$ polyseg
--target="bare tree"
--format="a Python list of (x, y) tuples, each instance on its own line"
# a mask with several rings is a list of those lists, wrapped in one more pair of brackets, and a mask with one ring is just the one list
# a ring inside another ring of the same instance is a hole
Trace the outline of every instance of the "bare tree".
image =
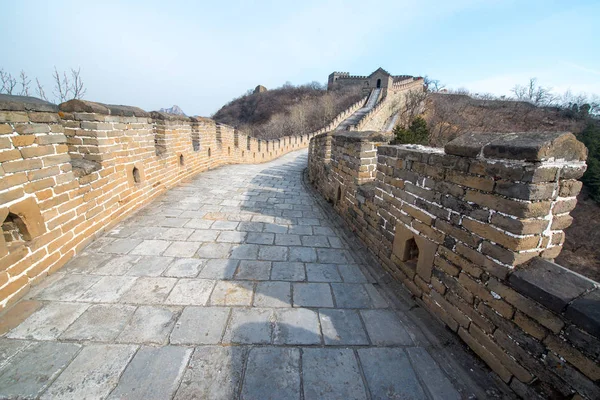
[(427, 76), (426, 75), (423, 79), (427, 91), (430, 92), (435, 93), (439, 92), (445, 88), (446, 86), (438, 80), (437, 79), (433, 79)]
[(549, 106), (557, 100), (556, 96), (551, 92), (551, 88), (538, 85), (537, 78), (531, 78), (526, 86), (516, 85), (511, 90), (517, 99), (522, 101), (526, 101), (538, 106)]
[(48, 101), (48, 99), (46, 95), (43, 87), (40, 82), (38, 78), (36, 78), (37, 89), (36, 87), (36, 89), (38, 97), (46, 101)]
[[(81, 76), (80, 69), (70, 69), (70, 74), (66, 72), (59, 73), (55, 66), (53, 75), (54, 85), (54, 103), (60, 103), (72, 99), (80, 99), (84, 97), (86, 93), (86, 89)], [(13, 77), (11, 73), (4, 71), (4, 69), (0, 69), (0, 93), (5, 93), (11, 95), (31, 96), (34, 91), (37, 96), (45, 101), (49, 101), (44, 88), (39, 79), (35, 77), (35, 87), (32, 91), (31, 84), (32, 82), (23, 69), (17, 78)], [(17, 86), (20, 86), (20, 91), (17, 92)]]
[(0, 69), (0, 84), (1, 82), (2, 86), (0, 89), (0, 93), (5, 93), (11, 95), (13, 94), (13, 91), (17, 85), (17, 81), (10, 73), (6, 72), (2, 69)]
[(55, 66), (53, 75), (54, 83), (54, 94), (60, 104), (61, 103), (67, 101), (69, 98), (70, 89), (71, 85), (67, 76), (66, 72), (63, 71), (62, 78)]
[(76, 70), (71, 68), (72, 84), (71, 90), (73, 99), (82, 99), (86, 92), (86, 88), (84, 86), (80, 73), (80, 67)]
[(399, 104), (400, 105), (399, 109), (400, 113), (398, 124), (404, 127), (408, 127), (417, 116), (422, 113), (424, 109), (424, 105), (429, 93), (424, 91), (411, 90), (403, 94), (402, 98)]
[(19, 95), (24, 96), (29, 96), (30, 94), (30, 86), (31, 80), (29, 80), (26, 74), (23, 70), (21, 70), (19, 78), (20, 79), (21, 91)]

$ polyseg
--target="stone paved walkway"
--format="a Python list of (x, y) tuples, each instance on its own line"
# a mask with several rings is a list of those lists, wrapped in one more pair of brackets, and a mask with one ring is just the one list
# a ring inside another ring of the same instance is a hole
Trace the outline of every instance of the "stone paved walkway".
[(306, 151), (300, 151), (267, 164), (230, 166), (200, 174), (189, 183), (178, 186), (91, 244), (84, 252), (32, 291), (26, 300), (42, 307), (0, 339), (0, 398), (80, 399), (88, 398), (133, 399), (381, 399), (450, 399), (462, 397), (425, 348), (418, 332), (387, 299), (347, 243), (302, 183), (302, 171), (306, 164)]

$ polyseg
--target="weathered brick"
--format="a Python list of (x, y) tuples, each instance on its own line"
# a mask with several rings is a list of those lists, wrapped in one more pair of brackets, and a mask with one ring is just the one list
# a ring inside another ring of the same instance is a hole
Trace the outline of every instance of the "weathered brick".
[(514, 251), (531, 249), (536, 247), (539, 242), (539, 236), (519, 236), (509, 235), (502, 231), (495, 228), (491, 225), (474, 220), (466, 218), (463, 221), (463, 226), (470, 231), (475, 233), (484, 238), (496, 243), (500, 244), (510, 250), (514, 250)]
[(0, 137), (0, 149), (9, 149), (12, 147), (11, 140), (9, 137)]
[(14, 122), (21, 123), (28, 122), (29, 118), (26, 112), (1, 111), (0, 112), (0, 122)]
[(469, 172), (473, 174), (495, 178), (501, 178), (516, 181), (520, 181), (523, 179), (524, 169), (522, 165), (518, 164), (491, 162), (484, 160), (472, 160), (470, 165)]
[(514, 323), (520, 327), (523, 331), (539, 340), (543, 340), (547, 334), (547, 330), (521, 312), (517, 311), (514, 317)]
[(495, 181), (491, 178), (465, 174), (454, 170), (448, 170), (445, 178), (446, 180), (456, 184), (474, 189), (490, 192), (494, 189)]
[(4, 135), (12, 133), (14, 131), (11, 125), (7, 123), (0, 123), (0, 135)]
[(45, 124), (16, 124), (15, 127), (15, 131), (20, 134), (23, 135), (41, 133), (46, 133), (50, 131), (49, 125)]
[(470, 261), (483, 269), (487, 272), (501, 279), (503, 279), (508, 275), (509, 269), (506, 267), (490, 259), (483, 254), (467, 246), (460, 244), (456, 244), (456, 252)]
[(564, 330), (564, 335), (567, 339), (571, 343), (581, 351), (589, 355), (593, 359), (600, 359), (600, 339), (594, 337), (588, 333), (583, 331), (579, 329), (574, 325), (570, 325)]
[(42, 145), (59, 144), (68, 142), (67, 141), (67, 139), (65, 135), (61, 134), (53, 134), (51, 135), (42, 135), (36, 136), (35, 143)]
[(29, 284), (29, 281), (27, 276), (24, 275), (12, 281), (7, 284), (0, 289), (0, 298), (5, 299), (24, 289), (28, 288)]
[(55, 153), (55, 150), (53, 146), (37, 146), (33, 147), (26, 147), (21, 149), (21, 154), (25, 159), (30, 158), (47, 156)]
[(491, 223), (496, 226), (509, 232), (520, 235), (541, 234), (548, 226), (549, 222), (545, 219), (520, 219), (507, 216), (497, 213), (493, 213), (491, 219)]
[(51, 176), (57, 175), (61, 172), (59, 166), (54, 166), (56, 167), (45, 168), (37, 170), (29, 171), (27, 171), (27, 175), (29, 180), (32, 181), (40, 179)]
[(532, 251), (522, 252), (512, 251), (498, 245), (494, 243), (488, 241), (484, 241), (481, 246), (481, 252), (486, 255), (505, 264), (516, 266), (522, 264), (539, 255), (539, 251)]
[(438, 278), (442, 282), (443, 282), (445, 286), (457, 294), (463, 299), (470, 304), (474, 303), (473, 302), (473, 294), (466, 289), (460, 284), (456, 278), (447, 275), (440, 271), (441, 270), (434, 269), (434, 276)]
[(477, 247), (482, 240), (469, 232), (458, 227), (452, 225), (452, 224), (438, 218), (435, 223), (435, 227), (441, 231), (466, 244), (472, 247)]
[(474, 323), (480, 328), (486, 332), (491, 333), (494, 331), (495, 327), (492, 323), (482, 316), (474, 309), (472, 304), (467, 303), (464, 299), (460, 297), (453, 292), (450, 291), (443, 297), (448, 301), (459, 309)]
[(445, 235), (441, 232), (435, 229), (416, 220), (412, 220), (411, 226), (418, 231), (424, 236), (436, 243), (443, 243)]
[(480, 329), (472, 323), (468, 331), (472, 336), (498, 359), (516, 378), (525, 383), (530, 382), (533, 378), (529, 371), (528, 371), (507, 355), (504, 350)]
[(581, 190), (582, 186), (582, 182), (578, 180), (563, 180), (560, 182), (559, 195), (561, 197), (574, 197), (578, 195)]
[(451, 263), (450, 263), (443, 258), (438, 256), (436, 256), (434, 260), (434, 265), (440, 269), (442, 271), (451, 276), (457, 277), (460, 273), (460, 269)]
[(434, 217), (428, 214), (417, 208), (405, 203), (402, 207), (401, 210), (405, 212), (413, 217), (426, 224), (431, 226), (433, 222)]
[[(21, 160), (8, 162), (3, 163), (3, 167), (6, 172), (11, 173), (24, 171), (28, 171), (42, 168), (42, 163), (41, 159), (29, 159), (25, 160)], [(19, 157), (20, 159), (20, 152)]]
[(524, 349), (535, 356), (538, 357), (545, 353), (546, 349), (543, 344), (520, 329), (509, 319), (486, 304), (480, 303), (478, 306), (478, 311), (487, 318), (504, 333), (508, 335)]
[(553, 216), (551, 225), (550, 229), (555, 230), (563, 230), (567, 228), (571, 225), (573, 221), (573, 217), (568, 214), (564, 214), (560, 215), (557, 215)]
[(441, 204), (445, 207), (457, 212), (458, 214), (462, 215), (466, 215), (472, 218), (487, 222), (489, 218), (490, 212), (489, 210), (485, 210), (477, 204), (473, 204), (454, 197), (449, 195), (441, 196)]
[(459, 325), (440, 305), (433, 301), (431, 297), (426, 295), (422, 297), (422, 301), (425, 308), (435, 315), (443, 322), (448, 326), (448, 328), (455, 332), (456, 332), (459, 327)]
[(542, 307), (532, 300), (525, 297), (504, 285), (495, 279), (491, 278), (487, 283), (488, 288), (499, 295), (508, 302), (524, 313), (555, 333), (560, 332), (564, 325), (564, 322), (558, 317), (551, 312)]
[(488, 208), (521, 218), (528, 218), (545, 216), (549, 213), (552, 203), (549, 201), (525, 202), (512, 200), (495, 195), (469, 190), (465, 196), (465, 200), (469, 201)]
[(443, 195), (448, 194), (456, 198), (460, 198), (464, 196), (466, 190), (458, 185), (449, 182), (443, 181), (438, 181), (435, 186), (435, 190), (439, 192)]
[(493, 297), (485, 287), (483, 283), (476, 281), (471, 278), (465, 273), (461, 272), (458, 279), (458, 282), (469, 291), (476, 296), (481, 299), (485, 301), (492, 301)]
[(475, 278), (479, 278), (481, 276), (482, 272), (481, 268), (470, 262), (464, 258), (458, 255), (454, 252), (442, 246), (438, 247), (438, 251), (442, 256), (448, 260), (453, 264), (466, 272), (470, 275)]
[[(20, 150), (13, 149), (12, 150), (8, 150), (0, 152), (0, 161), (1, 163), (5, 163), (8, 161), (16, 160), (21, 159), (21, 155), (19, 151)], [(6, 172), (11, 172), (10, 169), (5, 169)]]
[(539, 359), (532, 356), (520, 346), (515, 343), (506, 333), (499, 329), (494, 332), (494, 338), (499, 345), (515, 358), (518, 362), (524, 366), (538, 378), (544, 382), (548, 382), (554, 389), (559, 391), (562, 396), (566, 397), (571, 395), (572, 393), (571, 387), (547, 369), (546, 367)]
[(32, 122), (41, 123), (57, 123), (61, 122), (59, 117), (56, 113), (38, 112), (29, 112), (28, 114), (29, 118)]
[(431, 291), (431, 298), (445, 310), (453, 319), (459, 323), (459, 325), (465, 328), (468, 328), (470, 324), (470, 319), (459, 309), (447, 301), (445, 298), (435, 291)]
[(34, 143), (35, 139), (35, 135), (18, 135), (16, 136), (12, 136), (11, 139), (14, 146), (17, 147), (29, 146)]
[(561, 214), (566, 213), (572, 211), (575, 207), (577, 203), (577, 199), (575, 198), (569, 198), (571, 199), (560, 200), (555, 202), (554, 206), (552, 208), (552, 214), (556, 215), (557, 214)]
[(483, 359), (486, 363), (503, 381), (508, 383), (513, 376), (509, 370), (487, 349), (467, 332), (464, 328), (459, 328), (458, 333), (459, 335), (476, 354)]
[(24, 189), (19, 187), (2, 193), (0, 193), (0, 205), (5, 204), (22, 197), (24, 196)]
[(21, 173), (16, 173), (12, 175), (2, 177), (0, 181), (0, 190), (4, 190), (24, 183), (27, 182), (27, 176), (25, 172), (19, 172)]
[(545, 200), (554, 198), (556, 195), (557, 183), (543, 183), (535, 184), (519, 183), (508, 180), (501, 180), (496, 183), (494, 192), (504, 196), (525, 200)]
[(595, 399), (600, 398), (600, 387), (594, 382), (584, 376), (573, 368), (567, 363), (563, 361), (550, 352), (544, 360), (545, 365), (553, 372), (567, 382), (580, 393), (590, 399)]
[(548, 348), (553, 351), (573, 365), (588, 377), (593, 380), (597, 380), (600, 379), (600, 366), (595, 361), (591, 360), (580, 352), (559, 338), (553, 335), (548, 335), (544, 341)]

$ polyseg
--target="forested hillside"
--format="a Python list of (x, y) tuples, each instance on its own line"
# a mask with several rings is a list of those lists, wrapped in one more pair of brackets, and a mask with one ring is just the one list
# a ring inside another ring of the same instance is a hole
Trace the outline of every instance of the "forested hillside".
[(319, 129), (326, 125), (338, 114), (359, 100), (365, 95), (359, 91), (349, 92), (327, 91), (325, 86), (317, 82), (296, 86), (288, 83), (279, 88), (257, 93), (249, 92), (242, 96), (233, 100), (224, 106), (212, 116), (218, 122), (233, 126), (253, 136), (265, 139), (276, 138), (288, 135), (308, 133)]

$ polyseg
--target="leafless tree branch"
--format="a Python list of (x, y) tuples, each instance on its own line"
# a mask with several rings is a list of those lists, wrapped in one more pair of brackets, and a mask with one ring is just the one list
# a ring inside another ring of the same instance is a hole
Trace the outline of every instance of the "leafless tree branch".
[(21, 70), (19, 78), (20, 80), (21, 90), (20, 95), (23, 96), (29, 96), (30, 94), (30, 85), (31, 81), (23, 70)]
[(13, 90), (14, 90), (17, 84), (17, 80), (15, 78), (14, 79), (10, 73), (6, 72), (2, 69), (0, 69), (0, 81), (2, 85), (0, 89), (0, 93), (5, 93), (11, 95), (13, 94)]

